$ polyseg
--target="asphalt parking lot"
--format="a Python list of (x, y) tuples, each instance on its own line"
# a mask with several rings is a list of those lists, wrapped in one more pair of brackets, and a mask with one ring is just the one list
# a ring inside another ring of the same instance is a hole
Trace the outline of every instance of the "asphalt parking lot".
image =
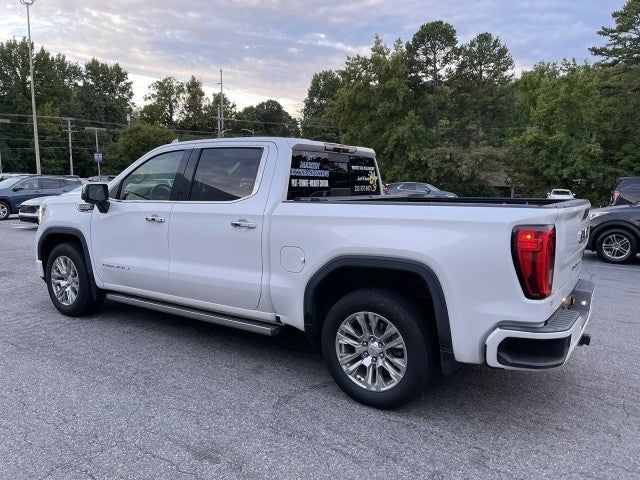
[(609, 266), (588, 254), (582, 273), (598, 285), (591, 324), (592, 346), (577, 349), (567, 366), (557, 370), (531, 373), (508, 372), (465, 365), (454, 376), (443, 379), (415, 403), (400, 410), (382, 413), (350, 401), (331, 380), (318, 354), (305, 344), (304, 336), (293, 331), (269, 338), (111, 303), (91, 318), (74, 319), (61, 316), (50, 303), (44, 283), (34, 273), (33, 229), (11, 220), (0, 223), (0, 478), (16, 480), (42, 478), (68, 479), (385, 478), (637, 478), (640, 464), (640, 261), (631, 266)]

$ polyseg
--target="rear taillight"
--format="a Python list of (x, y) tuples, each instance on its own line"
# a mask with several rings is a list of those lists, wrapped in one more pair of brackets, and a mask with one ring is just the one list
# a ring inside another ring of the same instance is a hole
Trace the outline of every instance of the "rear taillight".
[(512, 254), (516, 270), (525, 296), (531, 299), (543, 299), (551, 295), (555, 258), (556, 234), (554, 225), (546, 225), (544, 226), (519, 226), (514, 229), (512, 236)]

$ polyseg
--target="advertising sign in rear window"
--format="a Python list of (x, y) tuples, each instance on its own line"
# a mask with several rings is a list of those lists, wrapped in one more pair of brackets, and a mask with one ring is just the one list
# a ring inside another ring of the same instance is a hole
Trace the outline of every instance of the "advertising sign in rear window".
[(349, 196), (354, 195), (375, 195), (381, 193), (374, 159), (360, 156), (321, 152), (294, 151), (291, 164), (288, 195), (288, 199), (311, 197)]

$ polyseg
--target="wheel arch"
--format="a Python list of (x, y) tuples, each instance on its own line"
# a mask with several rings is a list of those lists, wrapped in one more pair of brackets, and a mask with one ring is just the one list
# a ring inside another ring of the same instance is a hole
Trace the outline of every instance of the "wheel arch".
[[(369, 256), (342, 256), (330, 260), (317, 270), (305, 286), (304, 299), (304, 320), (306, 336), (313, 344), (317, 344), (325, 314), (331, 305), (320, 305), (322, 299), (335, 300), (337, 294), (344, 295), (355, 289), (370, 286), (376, 277), (385, 276), (385, 284), (373, 284), (389, 288), (389, 284), (395, 284), (397, 290), (397, 280), (402, 280), (406, 288), (415, 293), (422, 292), (428, 297), (428, 304), (422, 306), (430, 309), (434, 317), (433, 325), (438, 342), (442, 370), (445, 375), (452, 373), (457, 369), (457, 363), (454, 357), (449, 316), (445, 297), (440, 281), (434, 271), (428, 266), (420, 262), (402, 258)], [(408, 293), (403, 288), (400, 293)], [(331, 293), (326, 292), (334, 292), (333, 298)], [(408, 280), (420, 280), (417, 282)]]
[(85, 261), (91, 284), (91, 293), (95, 300), (99, 297), (99, 290), (96, 284), (88, 247), (85, 237), (82, 231), (78, 229), (70, 227), (49, 227), (39, 236), (37, 247), (37, 259), (41, 261), (46, 270), (47, 259), (55, 247), (61, 243), (72, 242), (79, 244), (83, 252)]

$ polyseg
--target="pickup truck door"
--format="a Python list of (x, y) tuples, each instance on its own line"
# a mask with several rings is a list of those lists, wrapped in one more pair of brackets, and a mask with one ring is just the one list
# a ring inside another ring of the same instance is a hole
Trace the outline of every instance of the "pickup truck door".
[(228, 307), (253, 310), (257, 308), (260, 299), (263, 269), (262, 244), (265, 211), (270, 184), (270, 177), (276, 157), (275, 144), (247, 141), (240, 146), (236, 143), (217, 143), (194, 150), (185, 177), (191, 182), (185, 182), (184, 201), (177, 201), (174, 207), (169, 232), (170, 263), (169, 274), (174, 295), (189, 301), (191, 305), (223, 311), (229, 311)]
[(169, 256), (167, 237), (175, 194), (181, 183), (189, 151), (183, 148), (165, 151), (149, 158), (123, 179), (115, 191), (115, 198), (111, 198), (108, 213), (101, 213), (95, 207), (91, 214), (91, 243), (94, 268), (99, 278), (109, 289), (134, 294), (146, 294), (150, 293), (169, 294), (168, 270)]

